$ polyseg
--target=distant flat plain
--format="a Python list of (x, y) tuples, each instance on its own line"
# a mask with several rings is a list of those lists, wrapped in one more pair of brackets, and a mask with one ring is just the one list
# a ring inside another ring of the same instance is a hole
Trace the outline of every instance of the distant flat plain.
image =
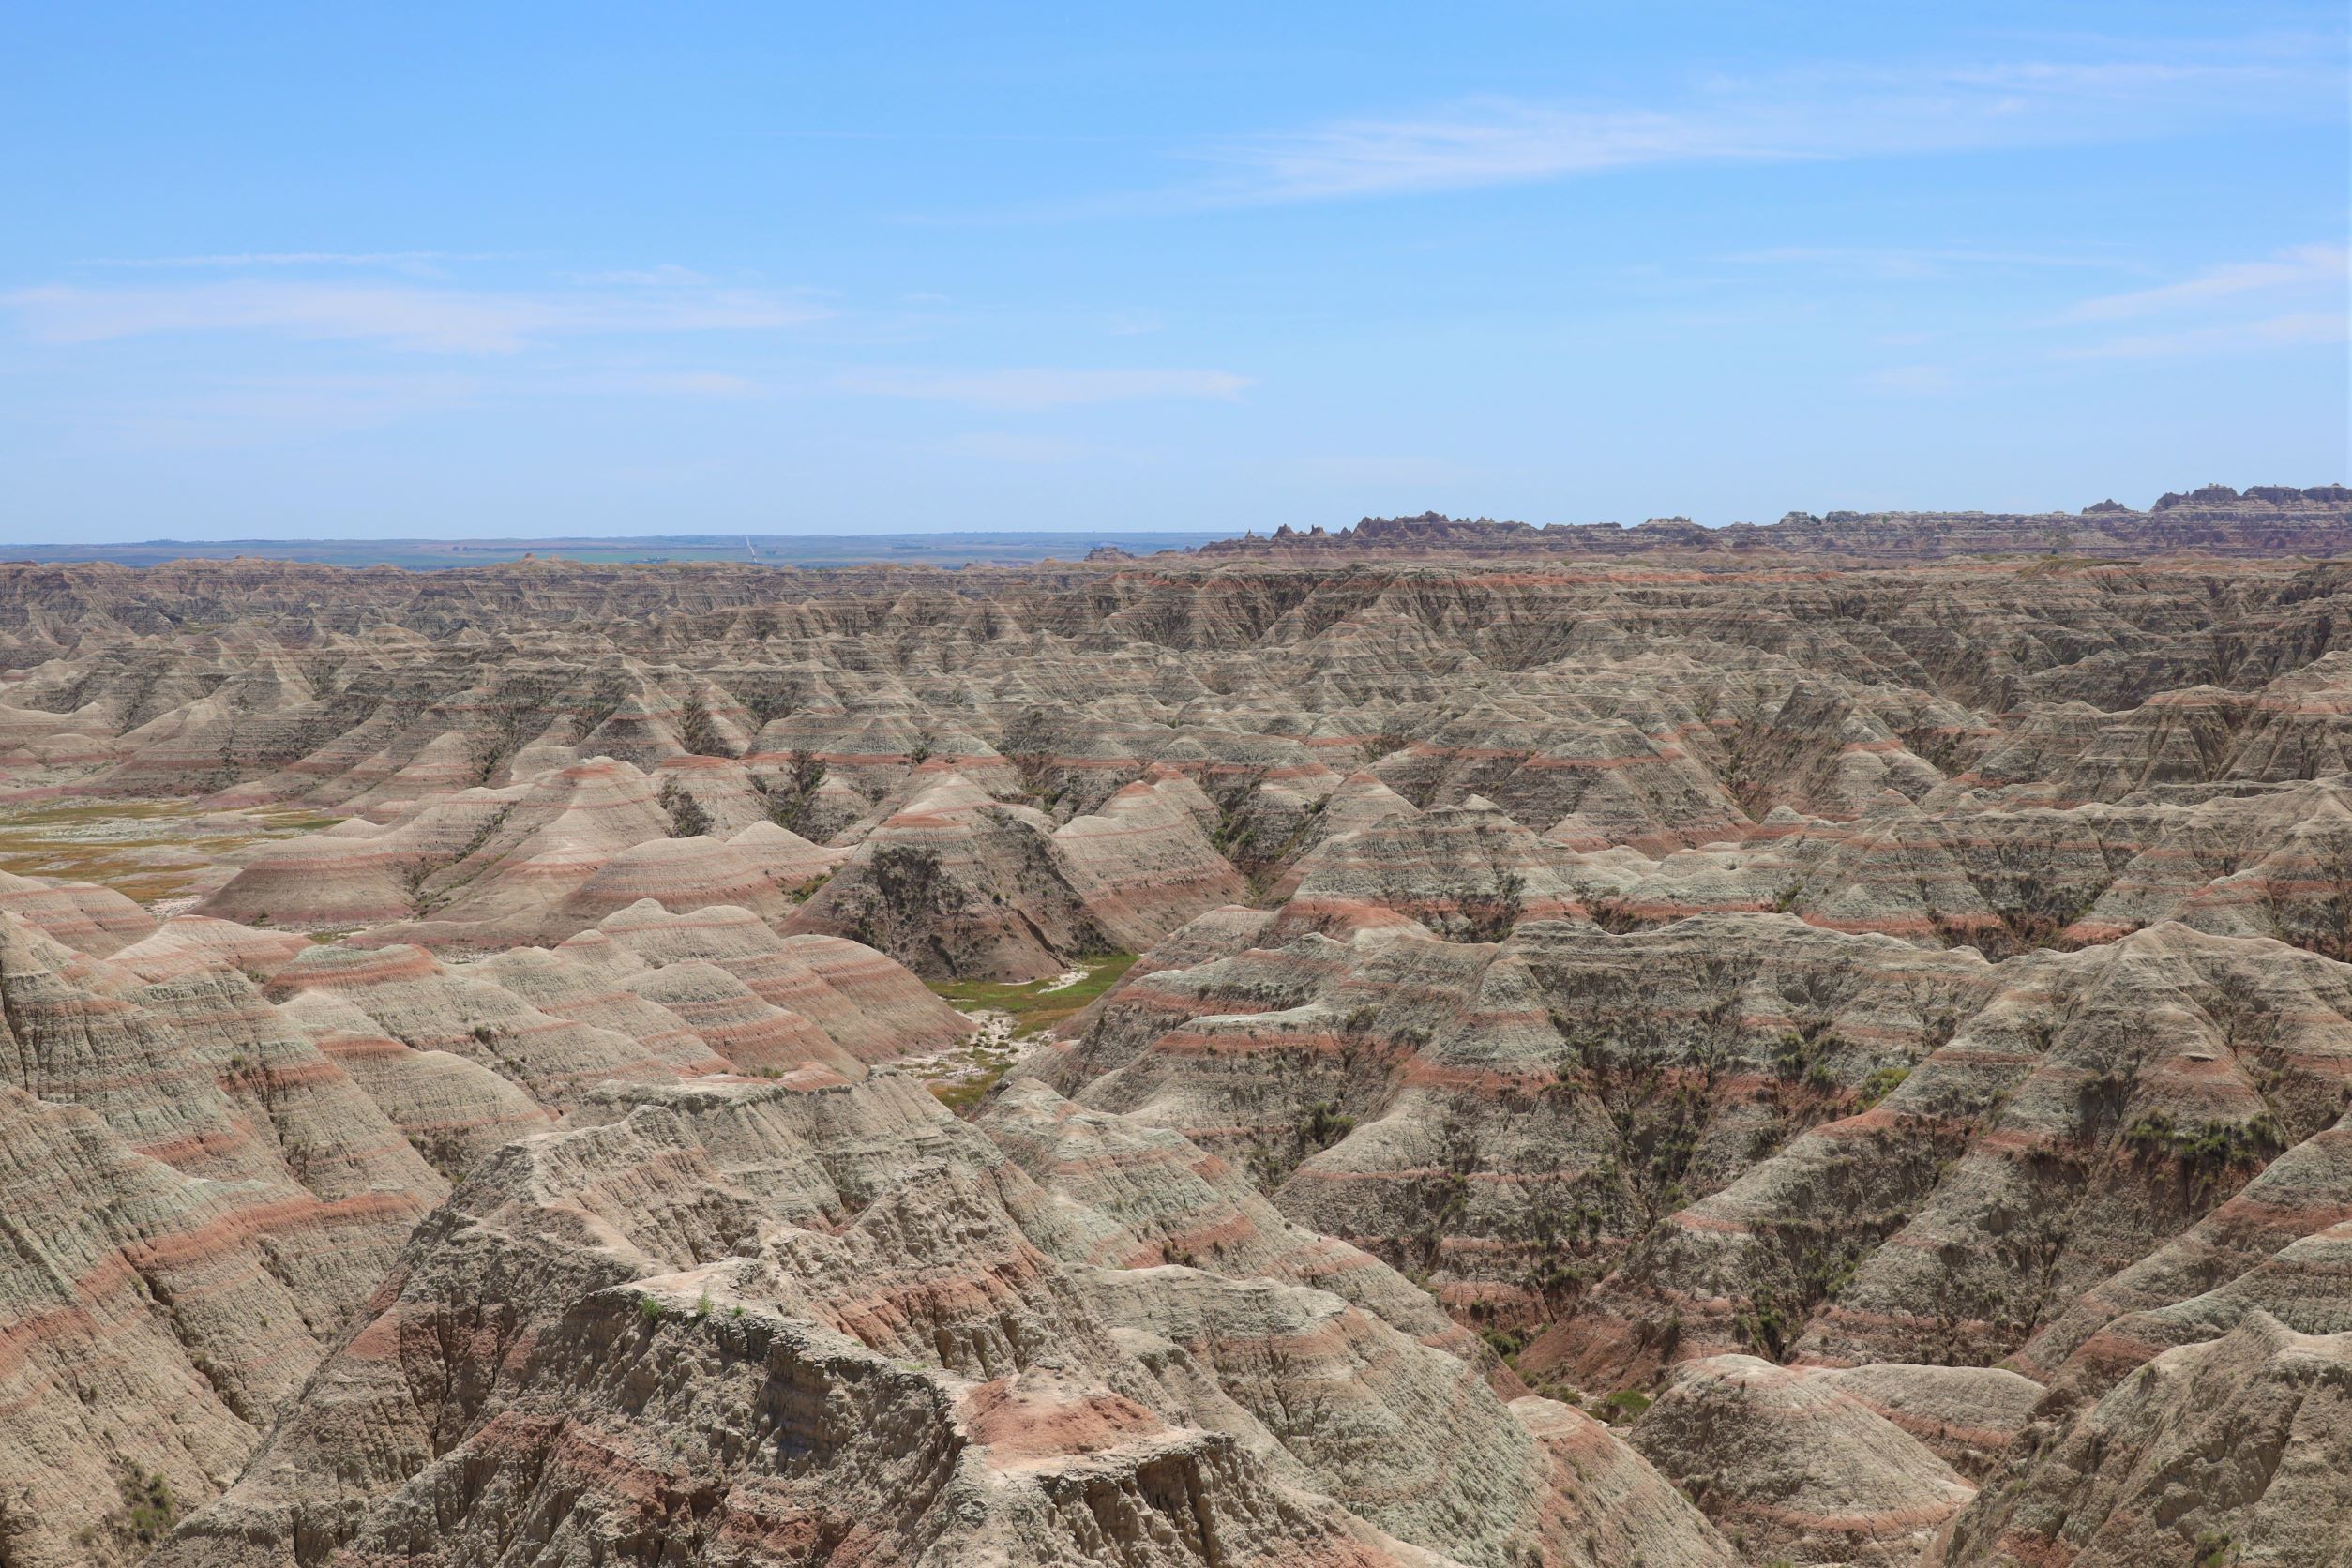
[(257, 558), (354, 566), (387, 565), (421, 570), (497, 565), (531, 556), (582, 562), (729, 562), (796, 566), (843, 565), (884, 562), (948, 566), (1079, 559), (1096, 546), (1112, 546), (1137, 555), (1184, 550), (1225, 535), (1217, 533), (1106, 532), (999, 532), (841, 535), (708, 535), (448, 540), (423, 538), (340, 540), (262, 539), (195, 541), (162, 539), (125, 543), (0, 543), (0, 560), (54, 563), (106, 562), (140, 567), (176, 560)]

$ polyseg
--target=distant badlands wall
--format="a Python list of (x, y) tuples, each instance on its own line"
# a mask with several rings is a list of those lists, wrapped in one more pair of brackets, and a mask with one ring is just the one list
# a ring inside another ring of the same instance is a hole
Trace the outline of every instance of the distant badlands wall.
[(1376, 550), (1485, 555), (1531, 552), (1598, 556), (1662, 552), (1823, 554), (1879, 563), (2025, 550), (2108, 557), (2188, 552), (2237, 557), (2331, 556), (2352, 550), (2352, 488), (2254, 486), (2242, 492), (2215, 484), (2186, 494), (2166, 493), (2146, 513), (2105, 500), (2074, 514), (1790, 512), (1775, 524), (1704, 528), (1684, 518), (1654, 519), (1631, 529), (1613, 523), (1569, 525), (1451, 519), (1435, 512), (1409, 518), (1366, 518), (1350, 530), (1278, 528), (1272, 535), (1214, 542), (1199, 548), (1204, 556)]

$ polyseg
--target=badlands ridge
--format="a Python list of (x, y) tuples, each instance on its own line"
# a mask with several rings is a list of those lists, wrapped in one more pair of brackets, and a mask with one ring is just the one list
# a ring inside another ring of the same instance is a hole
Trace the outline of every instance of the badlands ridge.
[(2352, 491), (2175, 496), (2157, 511), (2048, 520), (1823, 519), (1737, 546), (1663, 530), (1604, 548), (1430, 519), (1178, 555), (1013, 568), (508, 565), (420, 574), (254, 561), (0, 566), (1, 856), (0, 1138), (0, 1565), (276, 1568), (762, 1564), (1889, 1565), (2342, 1565), (2352, 1556)]

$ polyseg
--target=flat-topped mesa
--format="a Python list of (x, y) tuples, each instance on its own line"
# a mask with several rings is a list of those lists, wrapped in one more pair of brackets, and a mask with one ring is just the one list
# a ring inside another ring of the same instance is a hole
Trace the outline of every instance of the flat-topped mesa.
[(1895, 512), (1788, 512), (1776, 523), (1704, 528), (1684, 518), (1652, 519), (1631, 529), (1616, 523), (1531, 525), (1526, 522), (1455, 519), (1433, 512), (1412, 517), (1365, 518), (1351, 528), (1298, 530), (1284, 524), (1270, 535), (1208, 542), (1197, 548), (1203, 556), (1315, 556), (1335, 552), (1490, 556), (1555, 554), (1591, 557), (1686, 552), (1702, 556), (1784, 553), (1888, 562), (2016, 552), (2093, 556), (2124, 556), (2189, 551), (2227, 557), (2331, 556), (2352, 551), (2352, 488), (2333, 484), (2310, 487), (2254, 486), (2242, 492), (2222, 484), (2163, 496), (2145, 513), (2105, 500), (2075, 513)]

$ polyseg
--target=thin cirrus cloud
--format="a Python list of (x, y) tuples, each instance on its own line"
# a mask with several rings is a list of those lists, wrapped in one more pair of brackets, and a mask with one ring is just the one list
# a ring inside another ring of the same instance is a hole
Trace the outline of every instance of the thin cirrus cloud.
[(1351, 118), (1294, 131), (1225, 138), (1196, 145), (1186, 156), (1211, 171), (1207, 179), (1150, 199), (1173, 204), (1249, 205), (1411, 194), (1545, 181), (1644, 166), (1707, 162), (1827, 160), (2145, 137), (2196, 116), (2256, 116), (2329, 111), (2336, 83), (2308, 56), (2257, 40), (2179, 60), (2028, 61), (1905, 69), (1830, 66), (1775, 78), (1713, 78), (1686, 88), (1665, 107), (1615, 107), (1481, 98), (1415, 116)]
[(2120, 320), (2166, 313), (2246, 294), (2301, 289), (2343, 289), (2346, 281), (2348, 257), (2346, 248), (2329, 243), (2294, 247), (2267, 259), (2219, 264), (2180, 282), (2085, 301), (2069, 311), (2068, 319), (2081, 322)]
[(2108, 256), (1954, 248), (1916, 248), (1849, 246), (1774, 247), (1731, 253), (1723, 259), (1732, 264), (1824, 269), (1880, 279), (1940, 279), (1969, 272), (2058, 269), (2123, 270), (2129, 264)]
[(2322, 243), (2291, 247), (2264, 259), (2221, 263), (2173, 283), (2082, 301), (2058, 318), (2060, 328), (2131, 323), (2138, 328), (2099, 341), (2068, 345), (2055, 351), (2058, 357), (2072, 359), (2146, 359), (2255, 352), (2342, 343), (2352, 336), (2352, 323), (2342, 304), (2352, 259), (2344, 246)]
[(1203, 199), (1268, 204), (1414, 193), (1543, 180), (1636, 165), (1740, 157), (1752, 142), (1730, 126), (1665, 113), (1576, 111), (1489, 100), (1462, 106), (1454, 112), (1410, 119), (1348, 121), (1294, 133), (1239, 139), (1203, 146), (1196, 156), (1224, 172), (1198, 194)]
[(874, 396), (952, 402), (990, 410), (1034, 412), (1057, 407), (1146, 399), (1180, 398), (1234, 400), (1254, 383), (1247, 377), (1225, 371), (1180, 369), (1015, 369), (985, 371), (859, 371), (841, 376), (836, 384), (840, 390)]
[(95, 267), (157, 269), (232, 269), (330, 266), (408, 269), (434, 267), (444, 264), (504, 259), (498, 253), (409, 250), (368, 252), (309, 251), (244, 252), (140, 258), (99, 258), (82, 264)]
[(754, 379), (722, 371), (579, 369), (529, 371), (472, 366), (462, 370), (363, 371), (317, 375), (225, 378), (206, 382), (192, 394), (142, 396), (115, 410), (113, 428), (140, 445), (171, 448), (234, 448), (265, 445), (290, 439), (384, 428), (456, 411), (533, 399), (635, 398), (737, 400), (760, 396), (767, 389)]
[(801, 298), (770, 291), (676, 286), (640, 292), (583, 290), (548, 293), (494, 292), (392, 283), (247, 279), (185, 285), (112, 288), (57, 284), (0, 293), (0, 307), (13, 311), (30, 337), (54, 343), (84, 343), (166, 334), (255, 333), (307, 339), (370, 341), (400, 349), (444, 354), (509, 354), (551, 338), (776, 329), (806, 324), (829, 313)]

